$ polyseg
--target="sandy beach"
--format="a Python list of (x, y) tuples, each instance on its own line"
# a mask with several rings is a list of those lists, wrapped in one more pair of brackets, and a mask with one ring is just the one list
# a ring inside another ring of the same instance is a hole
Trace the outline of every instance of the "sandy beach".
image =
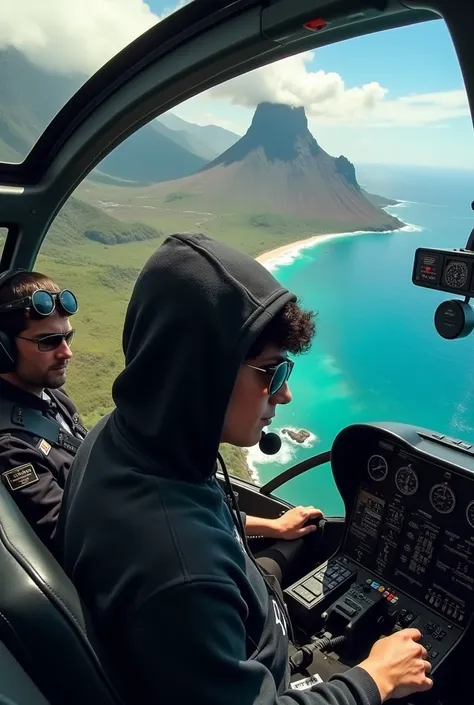
[(308, 238), (290, 243), (265, 252), (255, 258), (256, 260), (268, 267), (277, 264), (289, 264), (293, 259), (297, 258), (302, 250), (310, 248), (336, 238), (347, 237), (353, 234), (362, 234), (360, 233), (337, 233), (314, 235)]
[[(300, 255), (301, 251), (324, 243), (337, 238), (345, 238), (364, 235), (374, 235), (374, 231), (355, 231), (351, 232), (327, 233), (326, 234), (312, 235), (311, 237), (290, 243), (265, 252), (256, 257), (256, 260), (263, 264), (266, 268), (271, 269), (275, 266), (289, 264)], [(423, 228), (412, 224), (406, 223), (401, 227), (392, 231), (380, 232), (381, 237), (384, 234), (390, 235), (399, 232), (414, 232), (419, 231)]]

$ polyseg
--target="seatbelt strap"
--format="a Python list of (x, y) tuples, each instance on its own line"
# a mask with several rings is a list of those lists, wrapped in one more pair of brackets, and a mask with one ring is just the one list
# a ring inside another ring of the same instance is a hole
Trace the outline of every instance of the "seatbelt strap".
[(81, 440), (70, 434), (58, 423), (43, 416), (40, 411), (13, 404), (0, 404), (0, 432), (22, 430), (40, 438), (44, 439), (53, 445), (64, 449), (75, 456), (82, 442)]

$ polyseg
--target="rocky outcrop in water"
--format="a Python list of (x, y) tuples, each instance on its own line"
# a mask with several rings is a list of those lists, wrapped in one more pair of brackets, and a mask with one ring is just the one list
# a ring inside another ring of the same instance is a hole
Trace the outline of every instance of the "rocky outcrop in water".
[(286, 428), (282, 429), (282, 433), (287, 435), (294, 441), (298, 443), (304, 443), (311, 435), (309, 431), (302, 429), (298, 431), (294, 431), (290, 429)]

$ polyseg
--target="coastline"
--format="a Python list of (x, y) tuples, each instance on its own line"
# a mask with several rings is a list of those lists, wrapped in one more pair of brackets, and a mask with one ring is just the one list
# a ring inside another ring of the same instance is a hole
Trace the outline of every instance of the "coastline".
[(269, 265), (282, 264), (284, 259), (286, 263), (290, 263), (287, 259), (289, 255), (292, 260), (299, 256), (300, 252), (305, 249), (310, 248), (316, 245), (338, 237), (344, 237), (350, 233), (333, 233), (329, 234), (319, 234), (313, 235), (307, 238), (290, 243), (265, 252), (254, 258), (263, 265)]
[[(412, 232), (421, 230), (418, 226), (403, 222), (402, 226), (393, 230), (380, 231), (368, 230), (349, 231), (329, 233), (314, 234), (306, 238), (295, 241), (264, 252), (254, 258), (270, 270), (274, 267), (292, 263), (300, 254), (302, 250), (311, 248), (337, 238), (343, 238), (363, 235), (386, 234), (391, 234), (406, 231)], [(394, 205), (385, 206), (383, 210), (404, 206), (409, 202), (400, 200)]]

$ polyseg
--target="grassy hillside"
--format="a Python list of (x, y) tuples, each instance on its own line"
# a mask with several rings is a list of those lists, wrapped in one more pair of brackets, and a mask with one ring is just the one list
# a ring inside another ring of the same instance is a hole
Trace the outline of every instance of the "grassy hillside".
[(247, 452), (245, 449), (235, 447), (228, 444), (221, 444), (220, 450), (228, 471), (232, 475), (247, 481), (253, 482), (246, 460)]
[(151, 226), (141, 223), (124, 223), (100, 209), (73, 197), (66, 202), (52, 225), (45, 243), (44, 252), (56, 251), (58, 247), (73, 247), (77, 245), (79, 240), (85, 239), (108, 245), (115, 245), (123, 243), (154, 239), (160, 237), (162, 233)]
[(337, 231), (352, 231), (360, 228), (360, 222), (347, 220), (343, 223), (336, 223), (332, 220), (313, 217), (302, 217), (292, 214), (259, 211), (249, 212), (209, 198), (203, 204), (199, 194), (179, 190), (170, 184), (161, 184), (140, 188), (115, 186), (90, 182), (79, 188), (78, 195), (87, 202), (97, 205), (100, 201), (121, 205), (109, 209), (116, 218), (127, 221), (139, 221), (158, 229), (166, 233), (181, 231), (185, 232), (203, 230), (210, 235), (223, 240), (255, 256), (265, 251), (317, 234), (331, 233)]

